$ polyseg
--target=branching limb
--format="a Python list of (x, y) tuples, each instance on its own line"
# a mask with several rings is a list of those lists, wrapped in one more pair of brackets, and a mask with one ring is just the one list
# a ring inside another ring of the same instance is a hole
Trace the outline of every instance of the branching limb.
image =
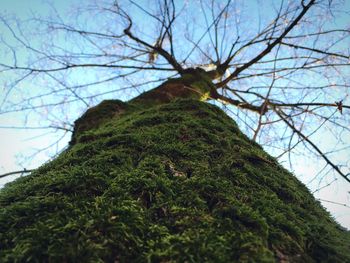
[(306, 136), (292, 124), (288, 121), (287, 117), (285, 117), (286, 115), (283, 111), (277, 108), (274, 108), (274, 110), (279, 117), (283, 120), (286, 125), (296, 133), (314, 149), (326, 162), (329, 165), (342, 177), (348, 182), (350, 183), (350, 180), (349, 175), (344, 174), (339, 168), (339, 167), (332, 162), (319, 148), (319, 147), (315, 144)]
[(283, 39), (297, 24), (303, 17), (310, 8), (311, 6), (315, 4), (315, 0), (310, 0), (308, 4), (304, 6), (302, 10), (299, 15), (295, 18), (279, 37), (270, 44), (261, 52), (255, 57), (245, 64), (240, 67), (236, 68), (234, 72), (224, 80), (215, 85), (219, 88), (222, 87), (226, 85), (243, 71), (248, 68), (252, 65), (257, 62), (269, 53), (276, 45), (280, 43)]
[(183, 73), (183, 69), (181, 65), (177, 62), (175, 58), (160, 46), (154, 46), (139, 38), (133, 35), (130, 30), (131, 30), (133, 24), (132, 20), (128, 14), (121, 10), (121, 15), (128, 20), (129, 25), (128, 26), (124, 31), (125, 35), (126, 35), (133, 40), (142, 45), (151, 49), (158, 53), (166, 59), (172, 67), (176, 70), (181, 74)]
[(256, 106), (248, 103), (233, 99), (228, 96), (226, 96), (219, 94), (216, 90), (212, 90), (211, 95), (210, 95), (212, 99), (215, 99), (238, 107), (242, 109), (246, 109), (257, 113), (261, 113), (263, 111), (262, 106)]

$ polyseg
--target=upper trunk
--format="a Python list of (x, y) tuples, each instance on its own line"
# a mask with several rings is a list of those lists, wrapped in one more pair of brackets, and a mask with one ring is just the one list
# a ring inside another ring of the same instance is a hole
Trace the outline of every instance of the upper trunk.
[[(82, 262), (172, 262), (224, 262), (249, 261), (350, 262), (350, 235), (332, 220), (329, 215), (298, 180), (281, 166), (258, 145), (241, 133), (234, 122), (217, 107), (198, 101), (200, 97), (189, 91), (196, 85), (171, 81), (159, 88), (144, 94), (128, 103), (117, 101), (107, 101), (90, 110), (77, 121), (71, 147), (57, 158), (29, 175), (7, 185), (0, 193), (1, 210), (0, 217), (0, 256), (3, 262), (25, 261)], [(187, 97), (188, 93), (197, 100), (177, 100), (176, 97)]]

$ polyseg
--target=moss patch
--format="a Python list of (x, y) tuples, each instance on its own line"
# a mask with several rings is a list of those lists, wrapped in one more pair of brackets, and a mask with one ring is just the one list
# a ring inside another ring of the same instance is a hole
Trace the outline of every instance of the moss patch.
[(180, 98), (185, 99), (192, 99), (197, 100), (204, 101), (208, 99), (212, 90), (216, 89), (211, 79), (206, 71), (200, 68), (190, 68), (185, 70), (185, 73), (181, 77), (177, 78), (172, 78), (168, 80), (158, 87), (148, 91), (138, 96), (130, 101), (130, 104), (143, 107), (151, 107), (157, 104), (161, 104), (168, 103), (175, 100)]
[[(170, 103), (146, 108), (129, 108), (127, 104), (123, 104), (123, 114), (112, 114), (76, 134), (74, 145), (55, 160), (41, 167), (31, 174), (7, 185), (0, 191), (0, 262), (233, 262), (279, 262), (283, 261), (302, 262), (350, 262), (350, 235), (338, 225), (296, 178), (282, 167), (260, 147), (241, 133), (235, 123), (217, 107), (193, 100), (176, 100)], [(120, 109), (120, 102), (108, 104), (115, 105)]]

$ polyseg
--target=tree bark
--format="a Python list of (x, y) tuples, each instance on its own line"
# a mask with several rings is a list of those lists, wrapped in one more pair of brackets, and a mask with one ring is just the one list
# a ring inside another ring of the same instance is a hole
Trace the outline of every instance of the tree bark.
[(77, 122), (70, 148), (53, 161), (44, 165), (29, 175), (7, 185), (0, 193), (0, 257), (2, 262), (26, 261), (53, 262), (236, 262), (242, 261), (271, 262), (350, 262), (350, 235), (335, 222), (303, 184), (281, 166), (258, 145), (242, 134), (236, 124), (217, 107), (198, 101), (210, 90), (210, 86), (201, 85), (206, 82), (189, 75), (187, 79), (171, 80), (127, 103), (119, 101), (106, 101), (85, 113)]

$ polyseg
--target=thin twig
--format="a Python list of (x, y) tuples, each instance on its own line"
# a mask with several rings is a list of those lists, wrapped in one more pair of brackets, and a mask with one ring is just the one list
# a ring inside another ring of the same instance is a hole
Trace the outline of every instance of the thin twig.
[(0, 177), (1, 178), (12, 175), (19, 174), (30, 173), (35, 170), (31, 169), (31, 170), (24, 169), (24, 170), (9, 172), (10, 173), (1, 174)]

